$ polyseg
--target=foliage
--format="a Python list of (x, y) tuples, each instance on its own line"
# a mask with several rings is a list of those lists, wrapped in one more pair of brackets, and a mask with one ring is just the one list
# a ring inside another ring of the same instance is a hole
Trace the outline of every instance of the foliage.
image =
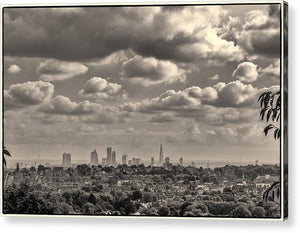
[(242, 218), (246, 217), (250, 217), (252, 216), (250, 211), (243, 205), (241, 205), (237, 207), (232, 211), (231, 215), (234, 217)]
[(11, 155), (7, 148), (4, 146), (3, 147), (3, 153), (2, 157), (3, 161), (3, 165), (6, 166), (6, 160), (5, 156), (7, 156), (11, 157)]
[[(281, 95), (280, 91), (276, 92), (275, 92), (268, 91), (263, 93), (259, 96), (258, 101), (260, 104), (261, 109), (260, 113), (260, 117), (262, 121), (266, 121), (269, 124), (264, 128), (264, 132), (267, 137), (269, 131), (272, 130), (274, 131), (274, 137), (275, 139), (279, 139), (281, 134), (281, 128), (273, 124), (277, 122), (279, 122), (281, 114)], [(273, 123), (269, 123), (270, 121), (274, 122)]]

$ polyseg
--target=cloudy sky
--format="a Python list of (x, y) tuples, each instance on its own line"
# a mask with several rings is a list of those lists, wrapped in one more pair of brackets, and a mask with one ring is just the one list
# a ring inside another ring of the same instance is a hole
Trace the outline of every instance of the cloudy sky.
[(61, 159), (62, 152), (70, 152), (74, 160), (89, 160), (90, 153), (95, 147), (100, 157), (105, 156), (107, 146), (111, 146), (116, 150), (118, 159), (125, 153), (147, 160), (152, 156), (158, 158), (159, 144), (163, 142), (165, 155), (177, 160), (181, 155), (187, 160), (239, 160), (242, 153), (244, 160), (255, 160), (279, 162), (279, 143), (271, 137), (264, 137), (263, 132), (264, 123), (259, 120), (259, 107), (256, 101), (260, 93), (267, 90), (279, 90), (280, 26), (279, 5), (225, 5), (221, 6), (153, 7), (27, 8), (5, 8), (4, 13), (4, 142), (16, 159), (35, 159), (39, 154), (42, 159)]

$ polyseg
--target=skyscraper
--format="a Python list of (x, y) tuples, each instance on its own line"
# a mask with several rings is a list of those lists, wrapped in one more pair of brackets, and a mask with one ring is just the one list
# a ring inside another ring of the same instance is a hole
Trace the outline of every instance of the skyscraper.
[(112, 160), (111, 164), (114, 165), (118, 164), (117, 163), (116, 158), (116, 153), (114, 150), (112, 153)]
[(182, 166), (183, 166), (183, 158), (182, 156), (179, 160), (179, 165)]
[(102, 166), (107, 166), (107, 158), (102, 158)]
[(63, 166), (66, 167), (70, 167), (71, 165), (71, 154), (69, 153), (63, 153), (62, 157), (63, 159)]
[(122, 163), (123, 165), (127, 165), (127, 161), (128, 157), (125, 153), (122, 157)]
[(170, 157), (166, 157), (165, 160), (165, 162), (167, 165), (170, 164)]
[(93, 165), (98, 165), (98, 155), (96, 151), (96, 149), (93, 149), (95, 150), (91, 152), (91, 159), (90, 164)]
[(159, 162), (161, 166), (163, 163), (163, 151), (162, 144), (160, 144), (160, 149)]
[(151, 166), (154, 166), (154, 157), (151, 157)]
[(107, 161), (106, 161), (108, 166), (110, 166), (112, 162), (112, 148), (111, 147), (107, 147)]

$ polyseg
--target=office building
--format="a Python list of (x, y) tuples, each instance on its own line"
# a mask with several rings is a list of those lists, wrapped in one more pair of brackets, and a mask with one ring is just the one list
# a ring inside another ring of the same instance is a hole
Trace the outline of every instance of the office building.
[(170, 164), (170, 159), (171, 158), (167, 157), (165, 159), (165, 164), (168, 164), (166, 165)]
[(71, 165), (71, 154), (69, 153), (63, 153), (62, 157), (63, 159), (63, 167), (70, 167)]
[(107, 166), (107, 158), (102, 158), (102, 166)]
[(132, 164), (137, 166), (141, 164), (140, 163), (141, 159), (137, 158), (132, 158)]
[(160, 144), (160, 151), (159, 160), (159, 164), (162, 165), (163, 163), (163, 151), (162, 144)]
[(128, 156), (125, 154), (122, 156), (122, 163), (123, 165), (127, 165)]
[(93, 165), (98, 165), (98, 155), (96, 151), (96, 149), (93, 149), (95, 150), (91, 152), (91, 159), (90, 164)]
[(154, 157), (151, 157), (151, 166), (154, 166)]
[(111, 147), (107, 147), (107, 161), (106, 161), (108, 166), (110, 166), (112, 163), (112, 148)]
[(111, 165), (115, 166), (116, 165), (117, 165), (116, 157), (116, 153), (114, 150), (112, 153), (112, 158)]

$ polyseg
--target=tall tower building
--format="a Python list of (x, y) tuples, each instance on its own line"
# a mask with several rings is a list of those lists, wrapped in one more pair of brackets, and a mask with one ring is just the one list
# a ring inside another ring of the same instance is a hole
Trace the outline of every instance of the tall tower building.
[(159, 161), (160, 165), (162, 165), (164, 161), (163, 160), (163, 151), (162, 144), (160, 144), (160, 150)]
[(71, 165), (71, 154), (69, 153), (63, 153), (62, 157), (63, 159), (63, 167), (70, 167)]
[(107, 161), (106, 161), (108, 166), (110, 166), (112, 163), (112, 148), (111, 147), (107, 147)]
[(127, 161), (128, 157), (125, 153), (122, 157), (122, 163), (123, 165), (127, 165)]
[(99, 161), (98, 163), (98, 155), (96, 151), (96, 149), (93, 149), (95, 150), (91, 152), (91, 159), (90, 164), (93, 165), (98, 165)]
[(116, 153), (114, 150), (112, 153), (112, 160), (111, 164), (114, 165), (118, 164), (117, 163), (116, 158)]
[(183, 166), (183, 158), (182, 156), (179, 160), (179, 165), (182, 166)]
[(151, 157), (151, 166), (154, 166), (154, 157)]

